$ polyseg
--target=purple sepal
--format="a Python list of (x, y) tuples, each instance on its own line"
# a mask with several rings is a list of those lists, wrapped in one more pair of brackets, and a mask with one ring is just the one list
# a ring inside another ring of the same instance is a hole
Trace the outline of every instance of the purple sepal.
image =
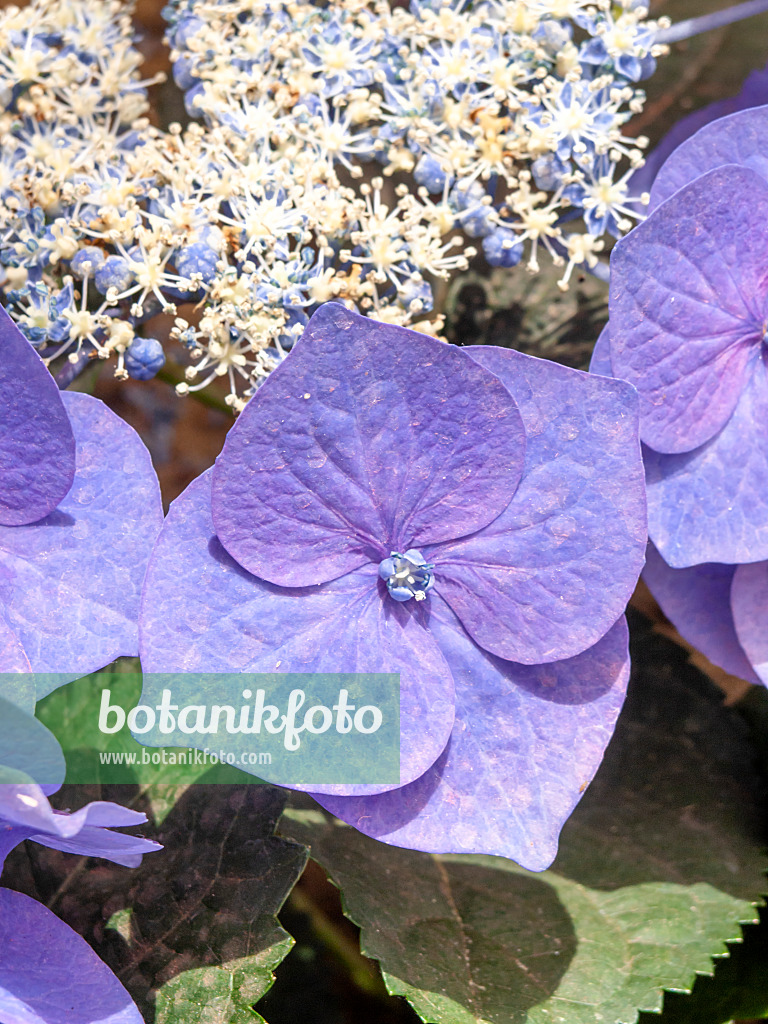
[(747, 658), (737, 635), (731, 605), (731, 589), (736, 566), (711, 563), (676, 569), (669, 566), (650, 543), (643, 577), (664, 613), (671, 621), (683, 638), (699, 650), (712, 662), (732, 674), (753, 683), (761, 682)]
[(677, 191), (710, 170), (726, 165), (737, 165), (751, 169), (768, 181), (768, 154), (765, 150), (765, 139), (768, 132), (768, 105), (737, 112), (707, 124), (675, 150), (660, 170), (652, 187), (649, 211), (653, 210)]
[[(31, 667), (17, 636), (4, 619), (2, 612), (2, 608), (0, 604), (0, 674), (31, 673)], [(2, 586), (3, 572), (3, 567), (0, 561), (0, 587)], [(5, 692), (7, 687), (3, 686), (2, 690), (3, 696), (11, 696)], [(11, 680), (4, 680), (4, 684)]]
[(217, 536), (230, 554), (253, 574), (282, 586), (305, 586), (329, 581), (370, 561), (378, 562), (392, 552), (466, 535), (487, 525), (507, 506), (519, 479), (525, 452), (525, 438), (519, 413), (503, 383), (456, 348), (410, 330), (373, 321), (330, 302), (316, 312), (290, 354), (261, 387), (233, 426), (214, 470), (212, 507)]
[(525, 422), (527, 442), (525, 470), (509, 507), (484, 530), (453, 542), (421, 549), (426, 558), (435, 564), (436, 590), (451, 606), (467, 630), (482, 647), (500, 657), (529, 665), (566, 659), (594, 645), (622, 614), (642, 568), (647, 538), (644, 477), (637, 431), (637, 395), (624, 381), (590, 375), (506, 349), (476, 346), (468, 352), (501, 379), (516, 401)]
[(768, 373), (762, 353), (755, 361), (732, 416), (717, 435), (696, 450), (676, 455), (663, 455), (646, 448), (645, 457), (648, 497), (649, 535), (666, 562), (677, 569), (706, 562), (741, 563), (768, 559), (768, 437), (762, 426), (768, 422)]
[[(315, 587), (286, 589), (273, 586), (246, 572), (229, 556), (215, 537), (211, 513), (211, 471), (205, 472), (172, 505), (148, 567), (141, 616), (141, 659), (145, 673), (182, 672), (399, 672), (401, 689), (401, 775), (409, 781), (419, 776), (435, 761), (445, 746), (453, 725), (453, 679), (449, 668), (431, 636), (409, 612), (388, 598), (376, 564), (369, 564), (337, 580)], [(328, 792), (360, 793), (380, 792), (392, 786), (328, 786)], [(259, 765), (258, 775), (269, 782), (269, 768)], [(201, 747), (210, 741), (199, 737)]]
[(642, 440), (656, 451), (667, 453), (689, 452), (712, 438), (728, 421), (763, 341), (766, 305), (765, 253), (768, 248), (768, 184), (752, 170), (727, 165), (702, 176), (670, 199), (616, 245), (611, 258), (611, 359), (613, 372), (636, 386), (640, 395), (640, 431)]
[(3, 821), (29, 828), (33, 831), (68, 838), (76, 834), (86, 825), (102, 827), (117, 827), (146, 823), (146, 815), (110, 802), (99, 801), (90, 803), (78, 811), (70, 814), (55, 811), (37, 785), (0, 786), (0, 817)]
[(714, 102), (677, 121), (661, 141), (647, 157), (644, 164), (633, 174), (628, 183), (628, 195), (639, 195), (644, 192), (650, 192), (655, 179), (667, 159), (684, 141), (692, 136), (707, 124), (740, 110), (755, 107), (768, 103), (768, 69), (759, 69), (750, 73), (738, 95)]
[(559, 832), (599, 766), (623, 702), (629, 671), (626, 625), (623, 616), (596, 646), (569, 660), (541, 666), (524, 666), (492, 657), (473, 643), (444, 602), (437, 597), (431, 607), (430, 627), (457, 677), (456, 722), (447, 751), (420, 779), (396, 792), (361, 798), (317, 796), (318, 803), (362, 832), (393, 845), (433, 852), (480, 853), (506, 856), (533, 871), (545, 870), (555, 857)]
[(48, 834), (35, 833), (28, 836), (31, 841), (50, 848), (79, 855), (102, 858), (123, 866), (133, 868), (139, 866), (143, 855), (163, 849), (161, 845), (141, 837), (112, 831), (108, 828), (94, 827), (86, 825), (75, 835), (69, 838)]
[(143, 1018), (122, 984), (82, 938), (44, 906), (22, 893), (0, 887), (0, 1019), (11, 1024), (143, 1024)]
[(37, 677), (38, 699), (66, 681), (98, 669), (121, 655), (134, 656), (138, 651), (137, 621), (141, 587), (148, 558), (163, 521), (158, 481), (147, 450), (134, 430), (101, 402), (81, 393), (62, 394), (77, 442), (77, 469), (73, 485), (56, 510), (39, 522), (19, 527), (0, 527), (0, 604), (7, 623), (17, 636)]
[(610, 346), (610, 336), (609, 325), (606, 324), (597, 339), (592, 354), (589, 367), (589, 372), (598, 375), (612, 377), (614, 376), (612, 368)]
[(108, 832), (108, 828), (138, 825), (146, 822), (146, 815), (110, 802), (93, 802), (72, 814), (54, 811), (40, 786), (29, 784), (0, 784), (0, 861), (20, 842), (29, 839), (53, 848), (88, 856), (102, 857), (124, 866), (135, 867), (141, 862), (141, 855), (161, 849), (158, 844), (141, 837)]
[(736, 632), (742, 647), (758, 678), (764, 685), (768, 685), (768, 631), (766, 627), (766, 608), (768, 608), (768, 560), (757, 563), (736, 566), (731, 591), (731, 604)]
[(0, 768), (22, 773), (28, 780), (38, 784), (48, 793), (55, 792), (64, 781), (66, 770), (64, 755), (56, 738), (37, 718), (23, 707), (0, 695)]
[(70, 489), (75, 471), (75, 443), (71, 427), (56, 384), (40, 358), (4, 309), (0, 306), (0, 525), (13, 526), (35, 522), (54, 510)]

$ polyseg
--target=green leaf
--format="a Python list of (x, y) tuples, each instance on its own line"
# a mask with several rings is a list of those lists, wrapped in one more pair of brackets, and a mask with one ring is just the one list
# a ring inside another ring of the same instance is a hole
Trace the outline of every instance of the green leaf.
[(231, 961), (223, 966), (212, 966), (187, 970), (164, 984), (157, 993), (155, 1024), (250, 1024), (264, 1020), (252, 1007), (270, 987), (274, 979), (273, 971), (287, 955), (293, 945), (293, 940), (276, 925), (270, 935), (266, 929), (262, 938), (263, 948), (247, 957)]
[(341, 890), (347, 915), (361, 927), (363, 952), (380, 960), (389, 991), (406, 997), (424, 1020), (438, 1024), (546, 1024), (632, 1024), (641, 1010), (658, 1012), (666, 989), (689, 991), (697, 974), (712, 974), (712, 957), (727, 955), (726, 942), (741, 939), (740, 923), (754, 921), (766, 865), (758, 830), (763, 789), (753, 767), (754, 752), (742, 717), (726, 708), (712, 684), (686, 663), (684, 653), (635, 618), (636, 669), (625, 708), (599, 773), (563, 832), (559, 856), (550, 870), (536, 875), (500, 858), (429, 855), (388, 847), (356, 832), (298, 798), (282, 819), (280, 832), (311, 846), (311, 853)]
[[(285, 791), (259, 784), (244, 787), (198, 786), (184, 788), (159, 828), (143, 827), (142, 833), (164, 844), (164, 850), (146, 855), (140, 867), (131, 871), (100, 860), (87, 861), (28, 843), (10, 854), (2, 881), (41, 900), (93, 945), (136, 1000), (146, 1019), (159, 1024), (243, 1024), (263, 1019), (251, 1008), (273, 983), (273, 972), (294, 943), (274, 918), (306, 864), (307, 850), (273, 834), (285, 801)], [(67, 787), (58, 805), (72, 807), (98, 797), (128, 803), (126, 792), (89, 792), (87, 787)]]
[(768, 1017), (768, 973), (765, 968), (768, 961), (768, 914), (762, 907), (759, 926), (747, 925), (744, 929), (744, 942), (731, 948), (729, 957), (717, 963), (713, 977), (699, 976), (690, 994), (667, 993), (664, 1000), (664, 1009), (662, 1015), (642, 1015), (640, 1024), (724, 1024), (734, 1019), (751, 1019)]

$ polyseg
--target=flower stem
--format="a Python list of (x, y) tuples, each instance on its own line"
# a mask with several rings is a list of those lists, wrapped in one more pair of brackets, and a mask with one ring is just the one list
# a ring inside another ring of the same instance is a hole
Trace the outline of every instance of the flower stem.
[(768, 11), (768, 0), (745, 0), (747, 1), (713, 13), (694, 18), (684, 20), (666, 29), (661, 29), (657, 34), (655, 42), (665, 44), (677, 42), (711, 30), (723, 27), (737, 21)]
[[(220, 398), (206, 391), (193, 391), (187, 396), (207, 407), (224, 413), (231, 418), (234, 410)], [(184, 376), (177, 364), (167, 363), (156, 375), (156, 379), (173, 386), (185, 380)]]

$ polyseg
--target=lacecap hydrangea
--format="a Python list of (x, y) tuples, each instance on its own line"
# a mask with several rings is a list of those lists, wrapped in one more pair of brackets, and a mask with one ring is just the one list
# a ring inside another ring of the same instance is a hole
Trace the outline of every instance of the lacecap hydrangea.
[[(622, 704), (628, 673), (627, 632), (622, 612), (642, 566), (646, 540), (643, 474), (637, 434), (637, 397), (631, 386), (497, 348), (458, 349), (404, 328), (375, 322), (332, 302), (320, 308), (288, 357), (254, 396), (231, 431), (214, 469), (197, 479), (172, 506), (147, 568), (141, 615), (141, 658), (145, 673), (392, 672), (400, 675), (400, 784), (306, 786), (324, 806), (365, 833), (394, 845), (425, 850), (500, 854), (541, 870), (554, 858), (559, 831), (598, 767)], [(236, 678), (219, 698), (240, 696)], [(211, 746), (210, 736), (188, 741)]]
[(768, 106), (746, 108), (707, 124), (673, 151), (653, 179), (649, 219), (618, 244), (612, 259), (610, 321), (597, 347), (591, 368), (598, 373), (613, 373), (635, 384), (640, 394), (640, 428), (646, 468), (651, 547), (645, 577), (663, 609), (686, 639), (698, 646), (713, 662), (752, 682), (766, 682), (763, 615), (768, 544), (768, 451), (763, 426), (768, 409), (768, 374), (766, 344), (768, 301), (765, 254), (768, 249), (768, 152), (765, 146)]
[(597, 267), (605, 236), (618, 236), (632, 225), (638, 206), (627, 181), (642, 159), (644, 139), (629, 136), (624, 125), (645, 101), (639, 82), (654, 70), (657, 27), (638, 0), (525, 0), (398, 5), (340, 0), (330, 4), (212, 0), (172, 3), (166, 9), (175, 75), (195, 122), (160, 129), (149, 123), (147, 89), (131, 23), (131, 5), (104, 0), (78, 0), (78, 4), (33, 0), (29, 8), (0, 11), (0, 127), (7, 142), (0, 157), (0, 285), (10, 313), (46, 360), (67, 360), (62, 379), (78, 375), (92, 358), (109, 359), (118, 377), (151, 378), (163, 365), (169, 341), (141, 336), (141, 325), (160, 310), (176, 317), (169, 346), (185, 369), (176, 391), (188, 395), (224, 377), (230, 404), (237, 410), (280, 360), (321, 303), (338, 300), (376, 318), (438, 335), (443, 328), (442, 286), (481, 252), (490, 264), (510, 269), (525, 257), (534, 271), (543, 251), (561, 266), (564, 289), (575, 267)]

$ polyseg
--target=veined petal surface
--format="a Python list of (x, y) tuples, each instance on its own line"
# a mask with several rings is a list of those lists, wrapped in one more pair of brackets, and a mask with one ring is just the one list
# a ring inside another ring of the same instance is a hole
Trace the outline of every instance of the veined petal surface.
[(646, 543), (645, 484), (638, 437), (636, 392), (623, 381), (591, 375), (505, 349), (478, 346), (471, 349), (472, 356), (499, 376), (515, 398), (524, 420), (527, 440), (525, 468), (521, 482), (507, 509), (485, 529), (463, 539), (425, 549), (424, 555), (435, 564), (435, 588), (456, 613), (477, 643), (497, 656), (529, 665), (568, 658), (594, 645), (621, 616), (642, 568)]
[(731, 590), (736, 566), (713, 563), (702, 564), (680, 569), (670, 567), (650, 543), (643, 576), (662, 610), (685, 639), (704, 654), (708, 659), (728, 672), (753, 683), (761, 682), (747, 658), (737, 635), (731, 605)]
[[(17, 636), (4, 619), (0, 606), (0, 674), (27, 673), (31, 672), (31, 667)], [(0, 563), (0, 580), (2, 580), (2, 563)], [(0, 692), (5, 693), (5, 685)], [(10, 680), (3, 680), (4, 685)]]
[(393, 845), (433, 852), (478, 853), (506, 856), (531, 870), (545, 870), (555, 857), (559, 832), (599, 766), (623, 702), (629, 673), (628, 636), (623, 616), (594, 647), (569, 660), (538, 666), (523, 666), (494, 657), (474, 644), (441, 598), (432, 597), (429, 626), (456, 675), (456, 720), (449, 746), (439, 761), (414, 783), (395, 792), (357, 798), (318, 796), (318, 802), (361, 832)]
[[(412, 613), (389, 598), (372, 562), (322, 586), (307, 588), (278, 588), (248, 573), (229, 556), (216, 538), (210, 510), (211, 471), (205, 472), (173, 503), (148, 568), (141, 613), (141, 658), (145, 673), (391, 672), (400, 674), (401, 776), (403, 783), (418, 777), (441, 755), (453, 727), (453, 676), (435, 641)], [(380, 792), (393, 786), (328, 785), (328, 792)], [(259, 776), (269, 780), (269, 768), (260, 765)], [(200, 744), (211, 742), (201, 735)]]
[(143, 1018), (121, 983), (81, 937), (43, 905), (23, 894), (0, 887), (0, 1019), (17, 1024), (143, 1024)]
[(0, 527), (0, 603), (5, 619), (22, 645), (38, 682), (38, 699), (63, 682), (95, 670), (122, 655), (134, 656), (138, 650), (138, 609), (144, 573), (151, 549), (163, 521), (158, 481), (147, 450), (134, 430), (101, 402), (84, 394), (64, 393), (63, 398), (77, 441), (77, 467), (74, 483), (55, 511), (40, 521), (26, 526)]
[(649, 213), (677, 191), (708, 171), (728, 164), (751, 168), (764, 179), (768, 181), (768, 154), (765, 147), (765, 139), (768, 132), (768, 106), (759, 106), (737, 112), (713, 121), (699, 129), (694, 135), (684, 141), (669, 157), (659, 171), (651, 189)]
[(75, 440), (58, 388), (39, 356), (4, 309), (0, 306), (0, 525), (13, 526), (35, 522), (54, 510), (70, 489), (75, 472)]
[(712, 438), (729, 420), (763, 339), (767, 303), (768, 275), (764, 254), (768, 251), (768, 183), (752, 170), (726, 165), (702, 176), (672, 197), (616, 245), (611, 260), (610, 317), (612, 367), (615, 374), (635, 385), (640, 395), (640, 430), (642, 440), (654, 450), (670, 454), (693, 450)]
[(647, 479), (649, 535), (666, 562), (678, 568), (709, 562), (738, 564), (768, 559), (768, 437), (762, 426), (768, 422), (768, 369), (765, 352), (757, 352), (733, 413), (723, 428), (705, 444), (689, 452), (673, 455), (661, 454), (650, 449), (644, 451)]
[(370, 561), (379, 561), (394, 551), (461, 536), (488, 524), (508, 505), (524, 462), (525, 442), (521, 417), (503, 383), (459, 349), (410, 330), (373, 321), (332, 302), (318, 309), (290, 354), (259, 389), (230, 432), (214, 469), (212, 507), (217, 536), (230, 554), (248, 571), (280, 586), (305, 586), (329, 581)]

